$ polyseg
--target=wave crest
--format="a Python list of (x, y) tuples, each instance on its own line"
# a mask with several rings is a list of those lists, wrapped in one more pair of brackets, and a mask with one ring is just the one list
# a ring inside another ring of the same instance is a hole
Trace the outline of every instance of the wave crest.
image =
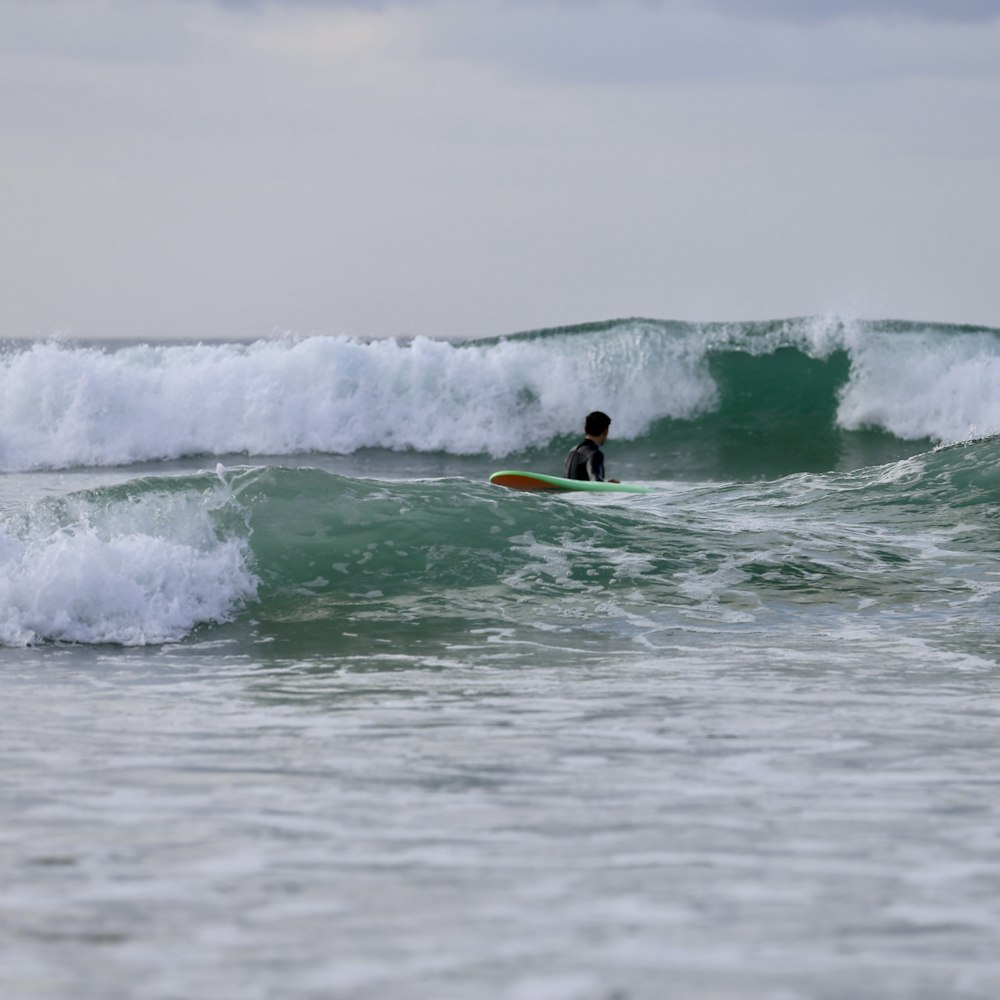
[[(899, 441), (951, 442), (1000, 430), (1000, 336), (994, 330), (822, 318), (739, 324), (688, 324), (634, 319), (529, 333), (486, 341), (363, 341), (332, 337), (291, 338), (246, 344), (10, 345), (0, 355), (0, 467), (6, 471), (112, 465), (196, 455), (346, 453), (374, 449), (502, 458), (536, 449), (561, 450), (591, 408), (612, 413), (615, 442), (634, 442), (649, 451), (672, 447), (678, 437), (690, 437), (690, 453), (744, 450), (753, 434), (768, 437), (768, 454), (809, 452), (803, 428), (816, 438), (816, 458), (799, 455), (799, 465), (767, 465), (751, 475), (836, 466), (851, 442), (843, 436), (874, 431)], [(665, 463), (648, 475), (678, 474)]]

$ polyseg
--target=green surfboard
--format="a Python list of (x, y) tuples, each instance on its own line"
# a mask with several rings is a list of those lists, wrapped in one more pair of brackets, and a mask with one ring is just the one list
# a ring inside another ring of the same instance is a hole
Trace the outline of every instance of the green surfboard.
[(633, 484), (573, 480), (526, 471), (507, 470), (495, 472), (491, 475), (489, 481), (494, 484), (521, 491), (564, 491), (642, 493), (653, 492), (651, 487)]

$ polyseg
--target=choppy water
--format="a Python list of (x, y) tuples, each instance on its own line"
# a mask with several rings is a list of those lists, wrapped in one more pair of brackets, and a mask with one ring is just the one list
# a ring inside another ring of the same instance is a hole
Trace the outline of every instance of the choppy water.
[[(1000, 480), (1000, 337), (990, 330), (807, 320), (734, 327), (622, 322), (466, 344), (294, 340), (243, 345), (11, 345), (0, 357), (0, 676), (5, 691), (0, 990), (12, 998), (596, 998), (994, 998), (1000, 987), (1000, 786), (992, 767), (997, 742)], [(495, 463), (558, 472), (585, 398), (615, 418), (606, 451), (609, 473), (654, 484), (649, 495), (517, 495), (484, 482)]]

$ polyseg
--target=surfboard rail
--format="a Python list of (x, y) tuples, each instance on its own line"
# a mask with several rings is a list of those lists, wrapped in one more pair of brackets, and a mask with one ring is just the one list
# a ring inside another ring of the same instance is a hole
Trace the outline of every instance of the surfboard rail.
[(558, 492), (556, 491), (647, 493), (652, 491), (650, 487), (635, 484), (585, 481), (569, 479), (521, 470), (504, 470), (493, 473), (489, 478), (490, 483), (512, 489), (533, 492)]

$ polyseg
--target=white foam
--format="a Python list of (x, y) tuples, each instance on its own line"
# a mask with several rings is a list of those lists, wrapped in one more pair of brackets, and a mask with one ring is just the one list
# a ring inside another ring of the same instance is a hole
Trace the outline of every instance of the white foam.
[(83, 498), (57, 506), (40, 507), (0, 523), (0, 645), (25, 645), (45, 640), (134, 645), (163, 642), (183, 637), (200, 623), (227, 620), (240, 603), (254, 596), (257, 582), (249, 567), (249, 550), (244, 537), (220, 537), (210, 515), (217, 501), (190, 493), (152, 496), (110, 503)]
[(119, 464), (194, 454), (287, 454), (309, 452), (350, 453), (366, 447), (503, 456), (578, 432), (583, 412), (594, 407), (613, 413), (615, 438), (636, 439), (662, 418), (688, 419), (716, 407), (719, 396), (707, 363), (712, 352), (733, 349), (761, 355), (789, 345), (820, 359), (842, 348), (852, 360), (851, 380), (842, 396), (838, 419), (844, 428), (881, 427), (903, 438), (951, 441), (1000, 430), (1000, 342), (993, 334), (949, 331), (891, 332), (858, 322), (814, 318), (769, 325), (693, 326), (631, 320), (611, 327), (484, 343), (458, 344), (424, 338), (367, 342), (335, 337), (290, 338), (237, 344), (134, 346), (115, 351), (50, 343), (0, 354), (0, 468), (7, 471)]
[(1000, 342), (990, 333), (943, 334), (930, 331), (922, 333), (899, 333), (885, 337), (857, 337), (852, 344), (852, 377), (842, 396), (837, 420), (845, 428), (879, 427), (907, 440), (930, 438), (939, 442), (955, 442), (1000, 432)]
[(119, 464), (191, 454), (282, 454), (312, 451), (347, 453), (373, 447), (501, 456), (579, 430), (581, 403), (616, 412), (616, 434), (627, 437), (644, 432), (652, 420), (668, 415), (682, 417), (712, 405), (714, 389), (698, 355), (682, 342), (655, 345), (640, 334), (616, 333), (462, 346), (420, 337), (408, 344), (389, 340), (366, 343), (344, 338), (322, 337), (257, 342), (253, 344), (141, 346), (109, 352), (90, 347), (42, 344), (0, 357), (0, 468), (7, 470)]

